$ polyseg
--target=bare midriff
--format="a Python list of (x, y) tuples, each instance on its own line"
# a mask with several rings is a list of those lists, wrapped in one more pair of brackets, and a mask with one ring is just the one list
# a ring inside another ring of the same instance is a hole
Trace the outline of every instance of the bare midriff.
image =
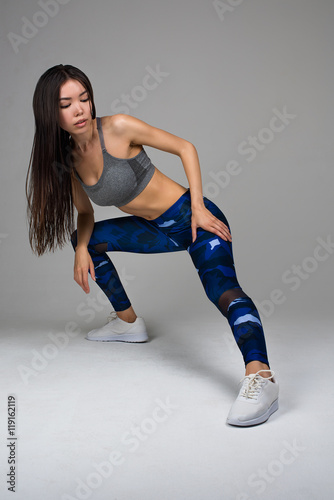
[(165, 175), (156, 168), (155, 171), (150, 181), (143, 191), (133, 200), (129, 203), (118, 208), (125, 213), (142, 217), (148, 220), (152, 220), (163, 214), (168, 208), (174, 204), (187, 189)]

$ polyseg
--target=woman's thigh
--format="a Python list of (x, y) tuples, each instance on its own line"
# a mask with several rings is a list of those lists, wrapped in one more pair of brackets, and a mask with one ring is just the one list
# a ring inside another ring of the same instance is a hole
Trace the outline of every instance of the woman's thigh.
[[(206, 231), (198, 227), (196, 241), (190, 245), (189, 252), (209, 299), (218, 307), (218, 303), (221, 296), (224, 292), (233, 288), (240, 288), (237, 278), (234, 263), (232, 247), (232, 242), (226, 241), (213, 233)], [(204, 197), (205, 205), (216, 217), (227, 225), (230, 229), (228, 221), (222, 211), (212, 202)]]
[(99, 252), (114, 251), (118, 251), (138, 253), (158, 253), (179, 251), (184, 250), (158, 228), (151, 224), (146, 220), (140, 217), (134, 216), (126, 216), (117, 218), (107, 219), (95, 222), (93, 231), (88, 246)]

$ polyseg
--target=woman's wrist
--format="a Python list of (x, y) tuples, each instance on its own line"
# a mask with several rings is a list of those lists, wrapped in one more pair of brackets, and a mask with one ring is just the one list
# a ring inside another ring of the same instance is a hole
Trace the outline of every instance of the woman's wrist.
[(198, 193), (194, 195), (195, 194), (191, 193), (191, 205), (192, 209), (202, 208), (204, 205), (203, 195), (202, 193)]
[(78, 244), (75, 248), (75, 252), (78, 250), (85, 249), (83, 250), (87, 250), (87, 245), (85, 244)]

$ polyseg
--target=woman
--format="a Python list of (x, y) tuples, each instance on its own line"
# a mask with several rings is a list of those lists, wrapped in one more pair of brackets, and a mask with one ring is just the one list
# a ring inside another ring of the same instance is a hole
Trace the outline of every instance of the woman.
[[(218, 207), (203, 196), (200, 168), (197, 152), (192, 143), (160, 129), (153, 127), (134, 117), (121, 114), (101, 118), (96, 116), (93, 92), (90, 81), (82, 71), (70, 65), (58, 65), (49, 69), (40, 77), (34, 93), (35, 137), (26, 182), (26, 192), (28, 203), (29, 239), (32, 250), (39, 255), (63, 246), (70, 237), (75, 253), (74, 280), (89, 294), (88, 273), (108, 297), (114, 309), (111, 321), (101, 328), (89, 332), (86, 339), (96, 341), (144, 342), (148, 338), (144, 320), (136, 316), (115, 269), (106, 252), (123, 251), (142, 253), (170, 252), (187, 250), (193, 261), (208, 297), (227, 319), (244, 360), (246, 371), (238, 396), (229, 413), (226, 423), (239, 426), (247, 426), (262, 423), (278, 408), (278, 384), (270, 370), (262, 324), (254, 303), (239, 285), (234, 268), (231, 237), (228, 221)], [(152, 164), (144, 149), (143, 144), (180, 156), (189, 184), (188, 189), (163, 174)], [(99, 205), (108, 206), (115, 205), (128, 216), (94, 222), (94, 214), (90, 199)], [(77, 230), (74, 231), (74, 205), (77, 211)]]

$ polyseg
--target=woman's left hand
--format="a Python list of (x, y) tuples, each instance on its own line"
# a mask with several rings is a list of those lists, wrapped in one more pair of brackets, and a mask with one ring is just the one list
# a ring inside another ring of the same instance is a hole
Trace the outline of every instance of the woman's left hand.
[(204, 230), (210, 231), (226, 241), (232, 241), (232, 239), (228, 226), (221, 221), (217, 218), (204, 206), (197, 208), (192, 208), (192, 219), (191, 223), (192, 233), (192, 241), (195, 242), (197, 235), (197, 228), (200, 227)]

